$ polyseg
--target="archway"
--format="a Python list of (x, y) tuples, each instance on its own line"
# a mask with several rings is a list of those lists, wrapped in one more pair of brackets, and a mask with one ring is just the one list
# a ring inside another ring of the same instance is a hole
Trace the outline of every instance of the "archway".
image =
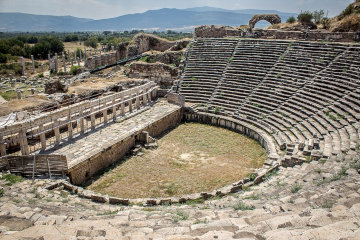
[(263, 20), (267, 21), (273, 25), (273, 24), (277, 24), (281, 23), (281, 18), (276, 14), (257, 14), (259, 15), (254, 15), (249, 22), (249, 24), (250, 28), (254, 28), (257, 22)]

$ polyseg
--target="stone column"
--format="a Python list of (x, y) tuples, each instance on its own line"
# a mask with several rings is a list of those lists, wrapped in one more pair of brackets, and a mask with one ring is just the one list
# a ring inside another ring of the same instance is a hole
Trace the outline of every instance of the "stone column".
[(21, 55), (20, 60), (20, 61), (22, 69), (22, 74), (24, 77), (25, 73), (25, 64), (24, 59)]
[(35, 89), (33, 88), (30, 89), (32, 95), (36, 94), (35, 93)]
[(121, 115), (124, 116), (125, 114), (125, 108), (124, 95), (122, 95), (121, 98)]
[(17, 99), (19, 99), (20, 101), (21, 97), (21, 91), (17, 91)]
[(77, 57), (77, 51), (75, 51), (74, 54), (74, 58), (76, 61)]
[(115, 49), (114, 45), (111, 46), (112, 51), (116, 50)]
[(6, 146), (2, 135), (0, 135), (0, 152), (1, 156), (5, 156), (6, 154)]
[(60, 125), (60, 121), (58, 120), (55, 121), (56, 127), (54, 130), (55, 136), (55, 145), (59, 145), (61, 140), (60, 130), (60, 126), (58, 125)]
[(106, 109), (103, 110), (104, 124), (108, 122), (108, 118), (106, 106), (106, 101), (103, 105), (103, 107)]
[(135, 105), (138, 110), (140, 107), (140, 101), (139, 90), (136, 91), (136, 96)]
[(50, 72), (52, 68), (51, 63), (51, 56), (49, 52), (48, 56), (49, 66), (49, 70)]
[(82, 51), (79, 51), (79, 53), (80, 63), (82, 60)]
[(20, 142), (20, 148), (22, 155), (29, 155), (29, 150), (27, 138), (26, 133), (26, 131), (22, 129), (20, 129), (18, 135), (19, 140), (20, 138), (19, 144)]
[(95, 118), (94, 107), (91, 108), (91, 113), (90, 117), (91, 121), (91, 129), (94, 130), (95, 128)]
[(78, 56), (77, 61), (79, 67), (80, 65), (80, 58)]
[(130, 95), (130, 100), (128, 102), (129, 107), (129, 111), (131, 114), (133, 110), (132, 109), (132, 95)]
[(72, 67), (73, 65), (73, 58), (74, 57), (70, 56), (70, 61)]
[(143, 105), (146, 106), (147, 104), (147, 94), (146, 93), (147, 89), (145, 89), (143, 93), (144, 93), (143, 96)]
[(55, 60), (54, 58), (55, 67), (55, 71), (57, 74), (58, 70), (58, 55), (59, 54), (55, 53), (55, 58), (54, 56)]
[(63, 65), (64, 73), (66, 73), (66, 66), (65, 55), (66, 54), (62, 53), (62, 57)]
[(35, 73), (35, 67), (34, 56), (32, 55), (31, 54), (32, 66), (33, 73)]
[(80, 115), (81, 117), (80, 122), (81, 134), (84, 134), (85, 132), (85, 126), (84, 121), (83, 110), (80, 110)]
[(46, 150), (46, 140), (45, 133), (43, 132), (44, 130), (44, 128), (42, 124), (40, 125), (39, 126), (39, 131), (43, 133), (41, 133), (40, 132), (40, 136), (41, 148), (42, 150)]

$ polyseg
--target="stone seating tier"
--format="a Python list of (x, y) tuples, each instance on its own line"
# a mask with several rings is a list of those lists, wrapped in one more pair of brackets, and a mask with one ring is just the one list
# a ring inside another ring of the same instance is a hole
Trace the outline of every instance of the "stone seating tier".
[[(360, 47), (356, 45), (297, 41), (238, 40), (210, 39), (202, 39), (192, 43), (183, 74), (180, 79), (179, 93), (185, 96), (187, 102), (199, 103), (211, 109), (220, 109), (219, 114), (227, 115), (253, 125), (271, 135), (279, 150), (286, 146), (291, 146), (288, 152), (294, 154), (311, 154), (315, 150), (319, 152), (325, 157), (355, 149), (356, 143), (359, 139), (360, 99)], [(304, 151), (298, 149), (298, 144), (304, 143), (307, 147), (309, 142), (315, 141), (318, 149), (304, 147)]]

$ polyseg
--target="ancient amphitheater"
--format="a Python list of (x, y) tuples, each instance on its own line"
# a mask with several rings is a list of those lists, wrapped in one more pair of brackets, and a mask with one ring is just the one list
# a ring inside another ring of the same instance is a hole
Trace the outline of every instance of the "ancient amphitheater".
[[(179, 69), (179, 77), (169, 91), (159, 90), (156, 83), (149, 81), (133, 88), (75, 104), (40, 115), (31, 121), (23, 121), (1, 129), (1, 169), (35, 179), (10, 184), (12, 180), (1, 179), (2, 195), (0, 199), (0, 239), (245, 239), (360, 239), (360, 45), (339, 34), (315, 36), (291, 33), (281, 39), (268, 39), (271, 34), (244, 36), (220, 28), (200, 27), (197, 35), (186, 48)], [(150, 145), (154, 139), (183, 121), (197, 122), (226, 128), (257, 140), (268, 153), (268, 158), (263, 165), (247, 177), (213, 191), (163, 198), (128, 199), (103, 195), (78, 186), (104, 168), (113, 164), (139, 144)], [(328, 41), (334, 37), (338, 41)]]

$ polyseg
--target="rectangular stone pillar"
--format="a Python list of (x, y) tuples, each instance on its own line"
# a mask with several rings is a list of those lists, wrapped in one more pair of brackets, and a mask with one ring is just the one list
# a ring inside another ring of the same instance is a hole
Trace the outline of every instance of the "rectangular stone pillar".
[(24, 77), (25, 73), (25, 64), (24, 59), (21, 55), (20, 59), (20, 63), (22, 68), (22, 74)]
[(42, 150), (46, 150), (46, 138), (45, 133), (42, 133), (44, 130), (43, 124), (40, 124), (39, 126), (40, 138), (41, 148)]
[(91, 127), (93, 131), (95, 128), (95, 118), (94, 107), (91, 108), (91, 113), (90, 117), (91, 121)]
[(80, 60), (78, 56), (77, 61), (79, 67), (80, 65)]
[(140, 101), (139, 90), (136, 91), (136, 96), (135, 103), (136, 109), (139, 109), (140, 107)]
[(5, 156), (6, 154), (6, 147), (4, 139), (2, 135), (0, 135), (0, 152), (1, 156)]
[(18, 135), (19, 139), (20, 139), (19, 141), (21, 153), (23, 155), (29, 155), (29, 148), (27, 139), (26, 132), (24, 129), (20, 129)]
[(49, 52), (48, 57), (49, 67), (49, 71), (51, 71), (51, 56)]
[(73, 67), (73, 57), (71, 55), (70, 59), (71, 67)]
[(151, 97), (151, 93), (152, 92), (148, 91), (147, 95), (149, 103), (151, 103), (152, 99)]
[(125, 106), (124, 97), (122, 94), (121, 99), (121, 116), (124, 116), (125, 114)]
[(103, 112), (104, 122), (104, 124), (108, 122), (108, 116), (106, 106), (106, 101), (103, 105), (104, 109), (105, 108), (102, 112)]
[(70, 119), (67, 125), (68, 127), (68, 138), (71, 139), (73, 138), (73, 129), (71, 120)]
[(116, 119), (116, 112), (115, 99), (113, 99), (112, 102), (112, 109), (113, 115), (112, 118), (113, 116), (113, 121), (117, 120)]
[(83, 114), (83, 110), (81, 110), (80, 113), (81, 119), (80, 120), (80, 124), (81, 134), (84, 134), (85, 132), (85, 126), (84, 122), (85, 120)]
[(65, 55), (63, 52), (62, 54), (63, 68), (65, 74), (66, 72), (66, 66)]
[[(129, 111), (131, 114), (133, 110), (132, 107), (132, 99), (130, 99), (128, 102), (129, 107)], [(130, 97), (131, 98), (131, 94)]]
[(35, 64), (34, 57), (35, 56), (31, 55), (32, 67), (32, 73), (35, 73)]
[(54, 60), (55, 70), (56, 74), (58, 71), (58, 56), (56, 52), (55, 54)]
[(54, 130), (55, 138), (55, 145), (59, 145), (61, 140), (60, 132), (60, 128), (59, 124), (60, 126), (60, 121), (55, 121), (56, 126), (57, 125)]
[(20, 101), (21, 97), (21, 91), (17, 91), (17, 99), (19, 99)]
[(146, 91), (145, 89), (143, 96), (143, 105), (146, 106), (148, 102), (147, 101), (147, 96)]

